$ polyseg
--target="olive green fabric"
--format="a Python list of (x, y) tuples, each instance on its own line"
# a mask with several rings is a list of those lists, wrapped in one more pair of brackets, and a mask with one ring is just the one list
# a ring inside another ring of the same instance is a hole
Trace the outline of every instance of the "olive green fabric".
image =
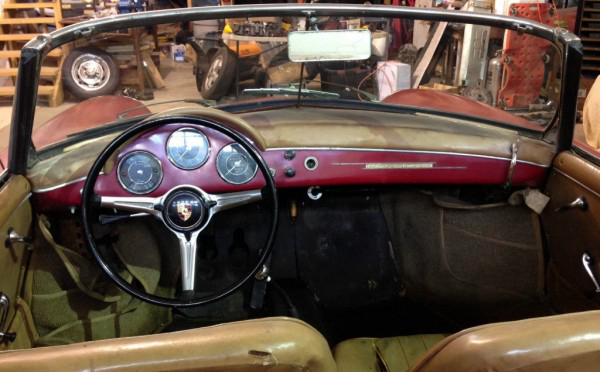
[[(31, 307), (33, 319), (40, 337), (36, 341), (36, 346), (44, 346), (147, 334), (158, 332), (172, 319), (170, 309), (151, 305), (134, 298), (117, 288), (101, 270), (95, 261), (85, 256), (83, 252), (77, 252), (57, 243), (50, 232), (51, 228), (49, 220), (44, 216), (40, 216), (39, 229), (45, 239), (45, 243), (37, 246), (32, 258), (30, 279), (32, 283)], [(117, 257), (128, 270), (121, 274), (129, 282), (142, 287), (148, 292), (169, 297), (172, 290), (160, 287), (161, 262), (159, 250), (143, 238), (149, 232), (142, 226), (132, 225), (127, 230), (127, 239), (118, 241), (113, 246)]]
[(407, 371), (412, 364), (422, 355), (440, 341), (446, 337), (446, 335), (440, 334), (425, 334), (421, 335), (404, 336), (385, 338), (358, 338), (345, 341), (339, 344), (334, 348), (333, 353), (339, 371), (351, 372), (355, 371), (365, 372), (369, 371), (386, 372), (396, 372)]

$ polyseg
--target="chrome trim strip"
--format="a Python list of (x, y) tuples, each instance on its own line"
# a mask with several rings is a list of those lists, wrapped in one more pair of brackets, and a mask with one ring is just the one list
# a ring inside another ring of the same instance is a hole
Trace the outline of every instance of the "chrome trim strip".
[(349, 163), (335, 162), (330, 165), (343, 166), (366, 166), (361, 170), (412, 170), (435, 169), (468, 169), (464, 166), (435, 166), (436, 162), (371, 162)]
[[(392, 149), (357, 148), (329, 147), (281, 147), (279, 148), (269, 148), (265, 150), (266, 152), (273, 151), (284, 151), (288, 150), (305, 151), (353, 151), (376, 152), (412, 153), (427, 154), (462, 156), (508, 161), (513, 159), (486, 155), (460, 153), (437, 151), (406, 150)], [(37, 189), (31, 191), (35, 193), (42, 193), (55, 190), (74, 183), (85, 180), (88, 177), (86, 176), (68, 182), (42, 189)], [(516, 160), (517, 163), (526, 164), (548, 169), (551, 165), (546, 165), (524, 160)]]
[(53, 186), (41, 189), (35, 189), (31, 191), (34, 193), (43, 193), (51, 191), (70, 185), (81, 181), (85, 181), (87, 178), (87, 176), (85, 176), (77, 179), (73, 180)]
[[(377, 152), (413, 153), (428, 154), (462, 156), (482, 158), (507, 161), (511, 161), (513, 158), (506, 158), (487, 155), (471, 154), (454, 152), (413, 150), (389, 149), (359, 148), (328, 147), (283, 147), (279, 148), (269, 148), (264, 151), (284, 151), (288, 150), (303, 151), (316, 151), (354, 151)], [(546, 165), (524, 160), (517, 160), (517, 163), (527, 164), (544, 168), (549, 168), (550, 164)]]
[(560, 174), (565, 177), (574, 182), (585, 189), (590, 192), (596, 196), (600, 198), (600, 194), (594, 190), (593, 190), (579, 181), (575, 179), (569, 175), (560, 170), (556, 168), (554, 168), (553, 171)]

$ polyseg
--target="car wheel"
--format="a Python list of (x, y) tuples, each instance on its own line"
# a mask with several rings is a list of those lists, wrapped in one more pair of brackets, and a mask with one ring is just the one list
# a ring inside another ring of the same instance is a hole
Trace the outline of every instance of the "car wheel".
[(263, 88), (268, 86), (268, 78), (269, 80), (268, 74), (266, 70), (262, 68), (257, 68), (254, 74), (254, 80), (257, 87)]
[(66, 88), (75, 96), (82, 99), (86, 99), (104, 95), (112, 95), (117, 89), (120, 82), (118, 65), (112, 56), (108, 53), (98, 48), (85, 47), (76, 49), (70, 53), (65, 60), (62, 69), (62, 77)]
[(226, 47), (221, 47), (214, 55), (207, 70), (203, 75), (201, 94), (204, 99), (217, 100), (223, 97), (228, 91), (234, 78), (236, 66), (236, 59), (234, 54)]

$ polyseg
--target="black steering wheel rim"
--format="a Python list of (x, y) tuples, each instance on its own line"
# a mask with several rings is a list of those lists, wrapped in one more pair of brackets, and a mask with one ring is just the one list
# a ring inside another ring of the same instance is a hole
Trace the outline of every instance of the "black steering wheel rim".
[[(208, 304), (219, 300), (233, 293), (254, 277), (266, 260), (270, 253), (274, 242), (278, 224), (278, 200), (275, 182), (267, 164), (254, 145), (240, 133), (220, 123), (195, 116), (171, 116), (147, 120), (125, 131), (108, 144), (96, 159), (89, 172), (82, 191), (81, 214), (84, 233), (88, 246), (94, 257), (103, 270), (115, 284), (127, 293), (139, 299), (156, 305), (174, 307), (189, 307)], [(213, 294), (191, 299), (174, 299), (153, 295), (135, 287), (123, 279), (108, 263), (97, 246), (91, 230), (91, 207), (95, 202), (94, 188), (100, 172), (108, 159), (120, 146), (133, 137), (150, 129), (163, 125), (182, 123), (209, 128), (225, 134), (244, 148), (256, 162), (265, 179), (267, 194), (271, 199), (271, 221), (265, 245), (259, 252), (259, 257), (250, 270), (231, 285)]]

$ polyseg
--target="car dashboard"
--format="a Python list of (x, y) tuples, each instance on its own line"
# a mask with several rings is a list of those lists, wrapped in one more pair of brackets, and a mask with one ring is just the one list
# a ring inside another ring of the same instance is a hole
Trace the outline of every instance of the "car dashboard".
[[(268, 166), (278, 188), (296, 188), (321, 186), (407, 184), (466, 184), (509, 185), (535, 187), (542, 185), (553, 156), (553, 147), (543, 142), (525, 137), (512, 130), (429, 115), (411, 115), (355, 110), (304, 108), (281, 109), (230, 115), (252, 130), (247, 136), (255, 144)], [(137, 195), (160, 196), (178, 184), (194, 185), (211, 194), (256, 189), (265, 185), (265, 180), (254, 161), (243, 148), (225, 135), (210, 128), (188, 123), (183, 118), (178, 122), (161, 125), (146, 132), (121, 147), (106, 164), (96, 183), (96, 193), (118, 196)], [(28, 173), (41, 209), (60, 209), (79, 206), (81, 200), (80, 193), (89, 168), (100, 152), (116, 135), (112, 134), (65, 149), (61, 154), (39, 162)]]

